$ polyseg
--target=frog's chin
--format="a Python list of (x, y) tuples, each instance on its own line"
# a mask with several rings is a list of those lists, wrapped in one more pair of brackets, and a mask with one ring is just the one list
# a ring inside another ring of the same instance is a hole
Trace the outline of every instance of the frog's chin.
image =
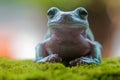
[(79, 28), (51, 28), (51, 30), (54, 34), (63, 33), (72, 34), (70, 33), (75, 34), (81, 34), (85, 32), (85, 29)]

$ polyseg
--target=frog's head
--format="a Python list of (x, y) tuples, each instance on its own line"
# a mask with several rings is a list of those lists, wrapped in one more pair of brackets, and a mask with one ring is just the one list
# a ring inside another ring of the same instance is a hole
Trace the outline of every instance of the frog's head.
[(77, 28), (85, 30), (88, 28), (89, 24), (87, 19), (88, 15), (88, 13), (86, 9), (82, 7), (76, 8), (75, 10), (66, 12), (62, 11), (55, 7), (53, 7), (49, 9), (47, 14), (48, 16), (48, 24), (49, 28), (53, 28), (51, 29), (56, 28)]

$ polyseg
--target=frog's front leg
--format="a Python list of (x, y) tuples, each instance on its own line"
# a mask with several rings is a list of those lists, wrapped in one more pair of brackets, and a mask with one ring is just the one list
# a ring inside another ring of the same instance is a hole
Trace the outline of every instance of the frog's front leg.
[(57, 62), (61, 62), (63, 60), (57, 55), (59, 54), (53, 54), (48, 52), (50, 51), (47, 51), (46, 46), (45, 48), (44, 43), (42, 43), (36, 46), (36, 61), (34, 62), (40, 63), (51, 62), (52, 63)]
[(78, 58), (74, 60), (70, 61), (70, 65), (73, 66), (74, 66), (82, 64), (100, 64), (101, 62), (101, 45), (97, 42), (94, 41), (94, 42), (88, 40), (88, 42), (92, 45), (92, 49), (90, 53), (90, 55), (83, 57)]

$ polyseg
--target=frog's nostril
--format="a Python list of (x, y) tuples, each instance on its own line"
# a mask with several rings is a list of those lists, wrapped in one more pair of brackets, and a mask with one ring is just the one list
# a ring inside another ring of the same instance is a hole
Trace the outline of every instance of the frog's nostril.
[(68, 17), (70, 16), (66, 15), (61, 16), (64, 18), (62, 19), (66, 19), (64, 20), (68, 19)]
[(63, 21), (64, 22), (68, 22), (72, 21), (72, 16), (68, 14), (64, 14), (62, 15), (61, 16), (61, 17)]

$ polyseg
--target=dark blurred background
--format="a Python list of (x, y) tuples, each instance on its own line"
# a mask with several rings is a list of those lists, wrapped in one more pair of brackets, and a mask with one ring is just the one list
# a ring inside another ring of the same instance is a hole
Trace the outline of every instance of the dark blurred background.
[(47, 11), (49, 8), (54, 6), (59, 8), (64, 11), (68, 11), (73, 10), (78, 7), (84, 7), (88, 10), (89, 16), (89, 23), (92, 30), (95, 36), (95, 39), (101, 43), (103, 47), (103, 52), (102, 54), (103, 58), (110, 57), (119, 57), (120, 55), (120, 51), (119, 47), (120, 47), (120, 22), (120, 0), (115, 0), (117, 1), (111, 0), (0, 0), (0, 56), (2, 56), (17, 59), (31, 59), (35, 58), (35, 46), (41, 41), (42, 41), (47, 30), (47, 17), (46, 15)]

